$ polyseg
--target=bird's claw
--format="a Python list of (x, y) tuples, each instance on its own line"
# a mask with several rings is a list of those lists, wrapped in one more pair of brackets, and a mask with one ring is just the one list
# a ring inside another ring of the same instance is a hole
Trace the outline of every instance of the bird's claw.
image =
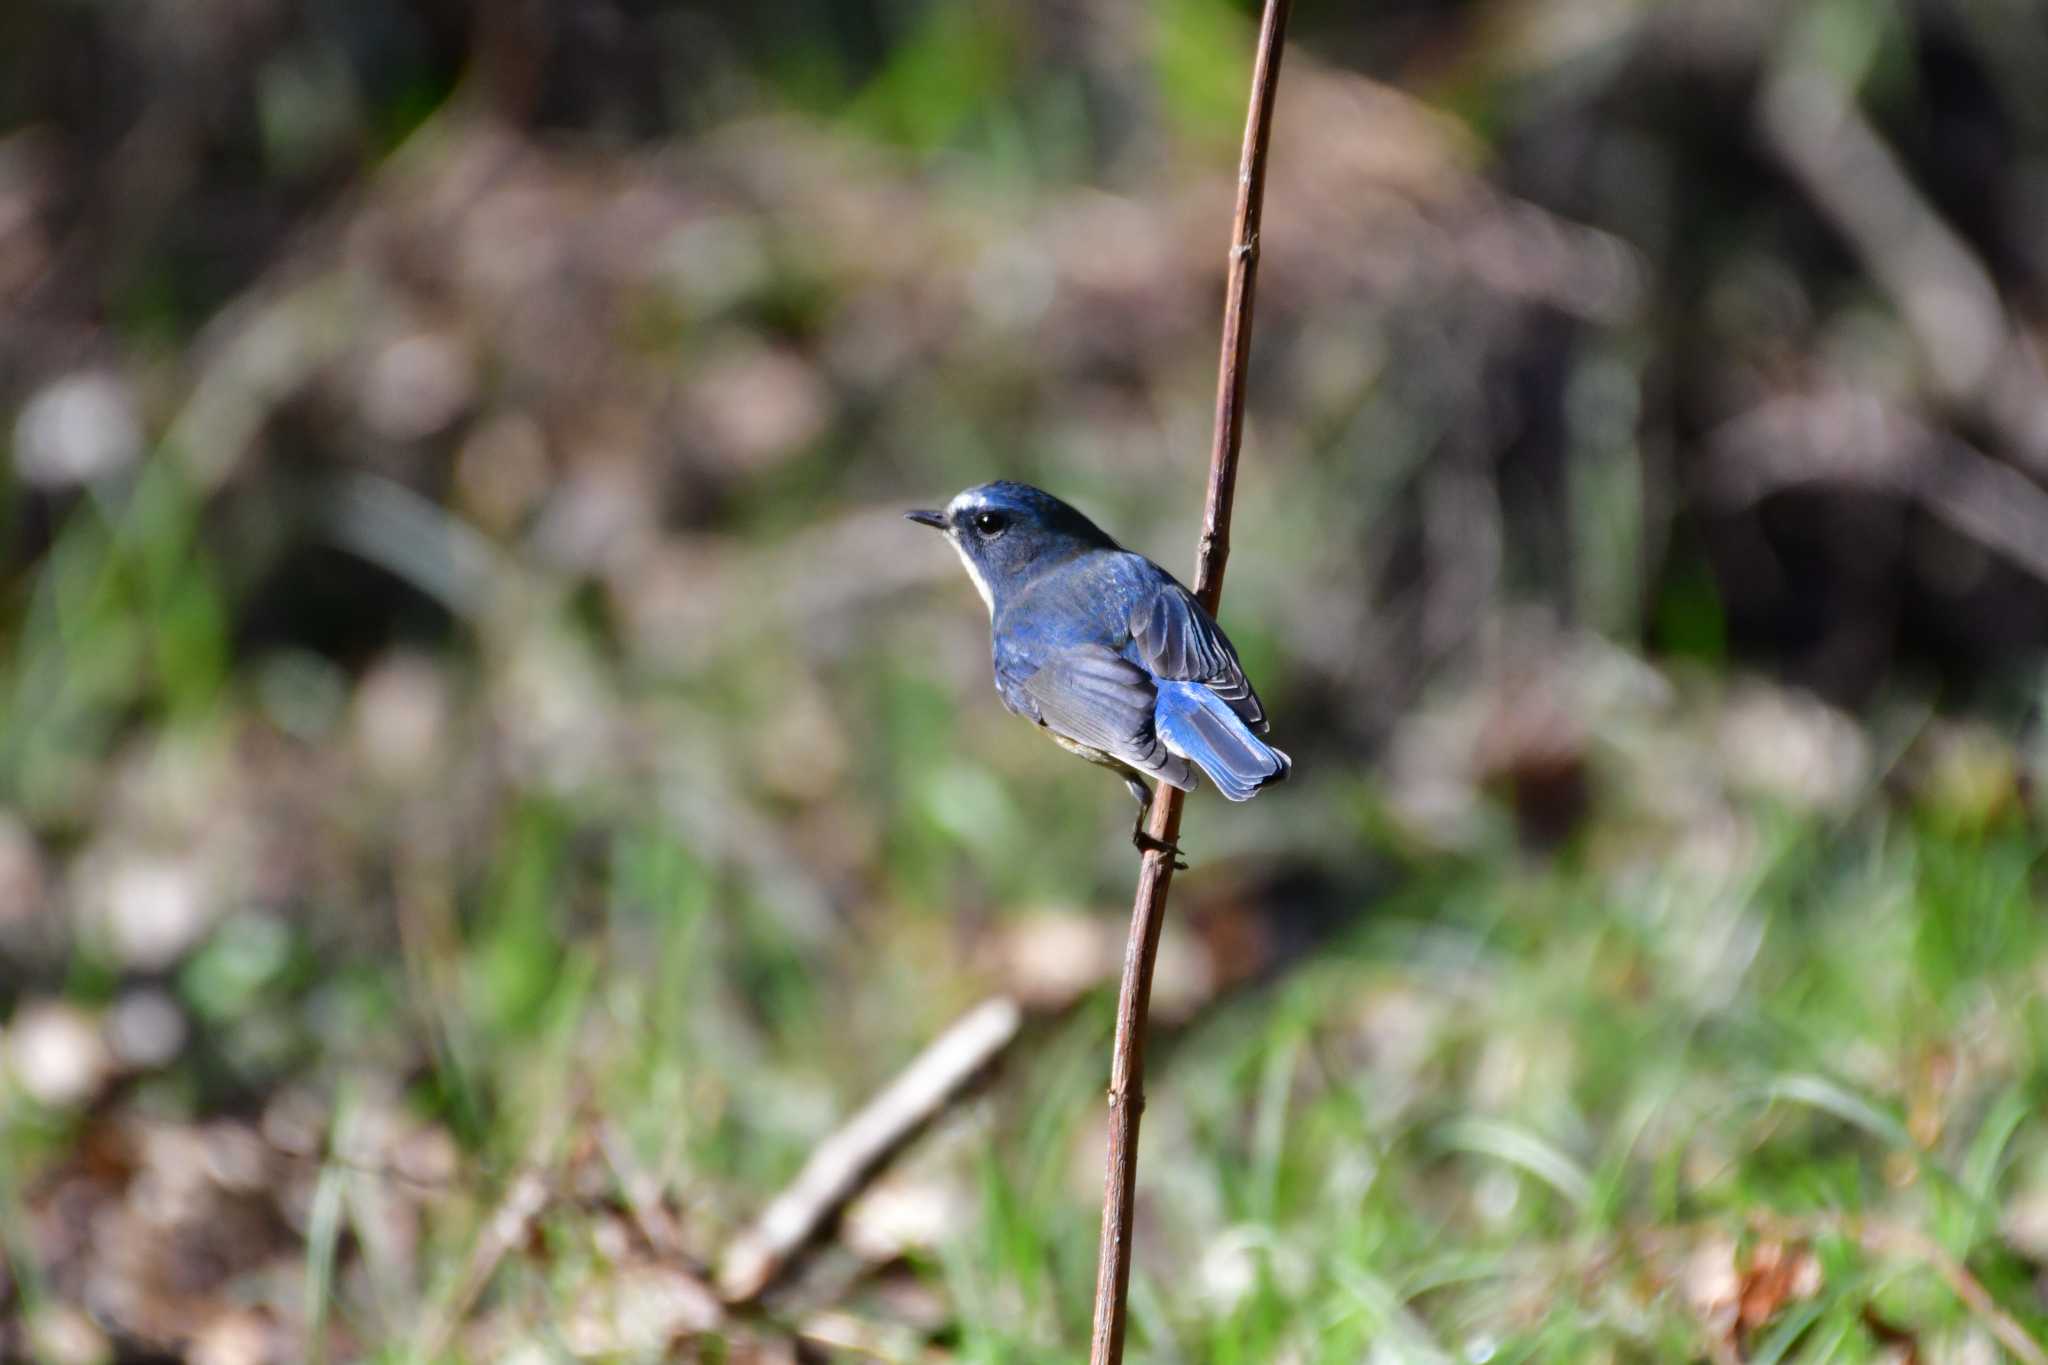
[(1189, 866), (1185, 860), (1182, 850), (1174, 843), (1156, 838), (1140, 828), (1133, 831), (1132, 840), (1133, 844), (1141, 853), (1158, 852), (1170, 855), (1175, 870), (1187, 870)]

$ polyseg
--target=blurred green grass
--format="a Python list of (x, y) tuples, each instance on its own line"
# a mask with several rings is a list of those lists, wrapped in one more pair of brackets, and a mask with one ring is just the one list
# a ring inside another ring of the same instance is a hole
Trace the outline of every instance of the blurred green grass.
[[(1741, 829), (1725, 867), (1693, 867), (1611, 794), (1569, 847), (1535, 858), (1501, 835), (1456, 853), (1402, 848), (1374, 801), (1337, 817), (1336, 841), (1396, 868), (1392, 893), (1344, 907), (1345, 929), (1285, 973), (1226, 997), (1166, 1033), (1151, 1070), (1134, 1315), (1136, 1345), (1162, 1361), (1699, 1359), (1743, 1265), (1762, 1253), (1813, 1258), (1807, 1279), (1746, 1332), (1748, 1359), (1882, 1361), (1898, 1333), (1956, 1360), (1986, 1327), (1925, 1260), (1862, 1228), (1905, 1228), (1967, 1271), (2031, 1332), (2048, 1328), (2007, 1222), (2048, 1196), (2048, 1133), (2037, 1121), (2048, 1069), (2038, 831), (2021, 805), (1951, 800), (1937, 783), (1906, 800), (1875, 786), (1829, 814), (1751, 795), (1730, 808)], [(219, 921), (169, 982), (210, 1045), (136, 1099), (146, 1113), (195, 1115), (308, 1073), (337, 1086), (332, 1123), (347, 1126), (352, 1077), (406, 1056), (400, 1108), (450, 1129), (461, 1146), (462, 1195), (426, 1205), (416, 1282), (396, 1302), (364, 1303), (336, 1281), (333, 1245), (360, 1212), (336, 1202), (310, 1235), (320, 1312), (370, 1341), (391, 1336), (462, 1273), (503, 1184), (533, 1159), (535, 1133), (604, 1117), (681, 1200), (697, 1246), (716, 1247), (790, 1177), (822, 1135), (986, 987), (960, 922), (964, 867), (978, 868), (977, 918), (1075, 893), (1113, 917), (1122, 878), (1096, 874), (1105, 809), (1072, 809), (1076, 776), (1061, 765), (999, 783), (966, 759), (946, 701), (918, 671), (862, 668), (878, 790), (894, 793), (878, 831), (893, 890), (840, 931), (808, 921), (746, 871), (611, 797), (533, 793), (498, 805), (477, 842), (398, 876), (402, 945), (261, 914)], [(58, 810), (71, 786), (58, 763), (149, 720), (159, 744), (219, 744), (245, 695), (220, 683), (222, 603), (187, 500), (165, 476), (117, 514), (83, 503), (64, 528), (6, 667), (11, 706), (4, 784), (28, 810)], [(944, 1126), (917, 1165), (944, 1196), (944, 1233), (908, 1262), (951, 1305), (942, 1337), (961, 1361), (1045, 1360), (1086, 1335), (1107, 998), (1043, 1026), (963, 1119)], [(496, 1275), (495, 1309), (543, 1335), (605, 1264), (591, 1211), (564, 1200)], [(92, 1118), (10, 1102), (1, 1157), (15, 1204)], [(83, 941), (67, 974), (72, 1000), (106, 1003), (118, 970)], [(396, 1178), (332, 1164), (343, 1184)]]

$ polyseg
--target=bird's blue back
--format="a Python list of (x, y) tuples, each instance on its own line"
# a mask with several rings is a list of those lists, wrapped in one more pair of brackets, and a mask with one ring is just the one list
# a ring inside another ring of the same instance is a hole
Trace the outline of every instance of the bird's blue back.
[(992, 611), (992, 641), (999, 669), (1010, 668), (1036, 667), (1050, 652), (1077, 645), (1100, 644), (1144, 667), (1144, 663), (1129, 653), (1132, 636), (1129, 622), (1138, 601), (1173, 580), (1166, 572), (1142, 557), (1118, 548), (1086, 548), (1022, 581), (998, 586)]

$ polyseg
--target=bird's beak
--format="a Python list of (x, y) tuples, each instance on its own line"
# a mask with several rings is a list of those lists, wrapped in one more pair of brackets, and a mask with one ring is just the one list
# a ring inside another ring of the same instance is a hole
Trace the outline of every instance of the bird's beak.
[(931, 509), (913, 509), (905, 512), (905, 517), (909, 520), (937, 529), (943, 530), (947, 528), (947, 519), (942, 511)]

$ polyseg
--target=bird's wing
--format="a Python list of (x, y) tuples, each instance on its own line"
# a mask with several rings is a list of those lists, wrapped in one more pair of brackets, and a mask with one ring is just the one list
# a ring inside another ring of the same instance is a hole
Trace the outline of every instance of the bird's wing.
[(1158, 679), (1200, 682), (1225, 701), (1247, 726), (1262, 733), (1269, 727), (1261, 704), (1245, 675), (1235, 650), (1207, 610), (1182, 585), (1163, 575), (1154, 593), (1140, 598), (1128, 621), (1137, 655)]
[(994, 639), (992, 652), (996, 687), (1006, 709), (1037, 724), (1044, 724), (1044, 719), (1033, 695), (1022, 686), (1023, 681), (1039, 669), (1041, 662), (1037, 651), (1020, 648), (997, 631)]
[(1073, 645), (1052, 654), (1034, 671), (1021, 677), (998, 674), (999, 686), (1009, 707), (1086, 748), (1096, 750), (1143, 772), (1165, 777), (1175, 785), (1187, 785), (1186, 763), (1167, 750), (1154, 728), (1155, 686), (1145, 671), (1102, 644)]

